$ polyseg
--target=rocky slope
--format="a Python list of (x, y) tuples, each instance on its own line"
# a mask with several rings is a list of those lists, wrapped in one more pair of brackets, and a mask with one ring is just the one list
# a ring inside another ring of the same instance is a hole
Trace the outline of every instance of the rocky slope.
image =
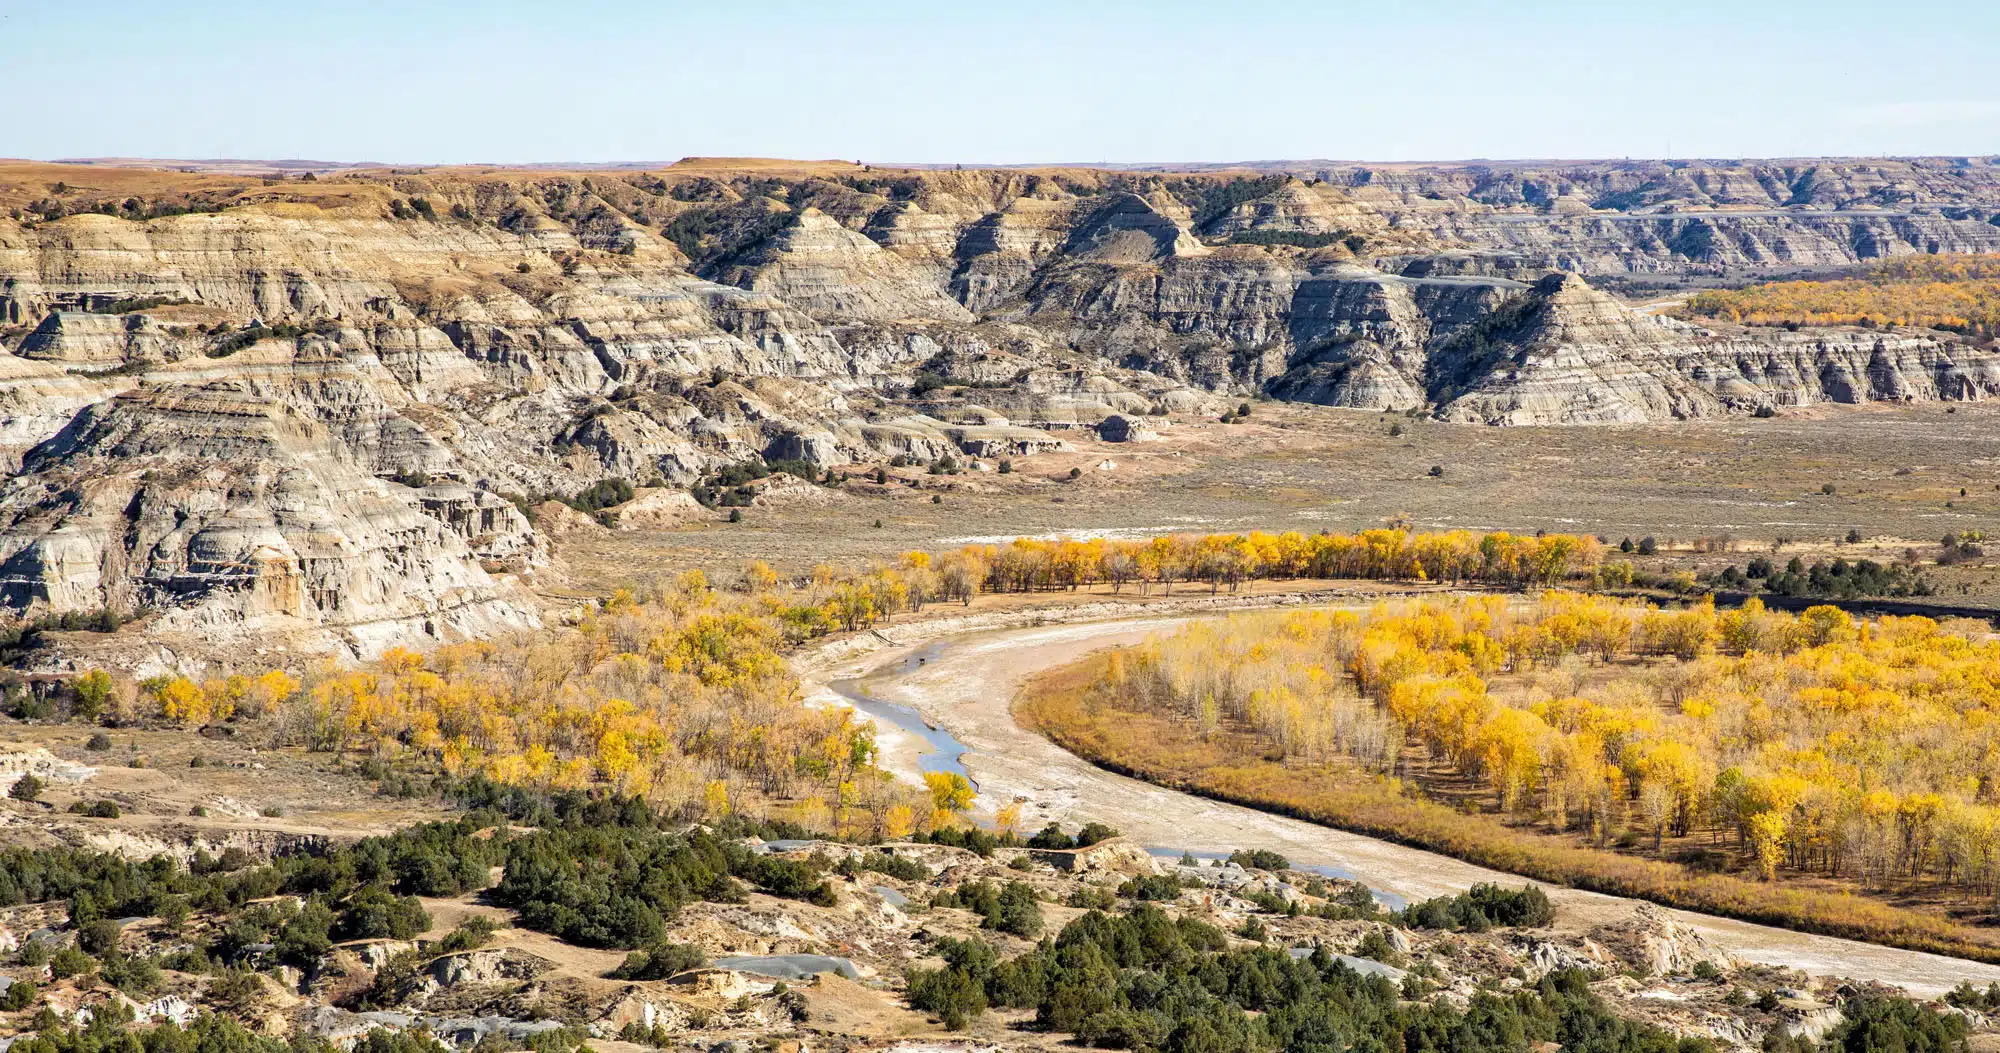
[[(1877, 984), (1822, 979), (1746, 964), (1650, 906), (1591, 923), (1559, 913), (1548, 924), (1483, 926), (1463, 932), (1408, 926), (1372, 907), (1367, 887), (1259, 859), (1273, 871), (1217, 859), (1173, 863), (1117, 837), (1076, 851), (998, 847), (984, 857), (966, 849), (924, 843), (748, 842), (748, 852), (778, 859), (824, 881), (825, 895), (814, 902), (750, 891), (730, 903), (694, 901), (672, 912), (657, 946), (680, 946), (687, 965), (633, 976), (618, 968), (626, 953), (557, 940), (479, 893), (419, 900), (430, 927), (412, 940), (378, 934), (294, 950), (270, 942), (226, 943), (226, 915), (205, 910), (171, 926), (151, 917), (124, 918), (115, 938), (121, 954), (164, 963), (149, 989), (132, 993), (13, 961), (18, 944), (79, 948), (87, 939), (58, 900), (0, 908), (0, 986), (31, 984), (30, 1010), (0, 1012), (0, 1044), (22, 1041), (43, 1005), (69, 1020), (124, 1010), (139, 1027), (212, 1013), (267, 1037), (321, 1040), (349, 1050), (374, 1033), (424, 1032), (453, 1050), (526, 1043), (562, 1026), (610, 1048), (889, 1050), (1055, 1050), (1094, 1047), (1063, 1031), (1031, 1025), (1032, 1014), (976, 1005), (956, 1031), (921, 1010), (910, 972), (939, 967), (948, 941), (974, 941), (1010, 961), (1068, 929), (1072, 942), (1124, 912), (1144, 910), (1219, 950), (1271, 949), (1386, 979), (1446, 1022), (1492, 993), (1535, 992), (1536, 982), (1559, 970), (1579, 970), (1606, 1012), (1600, 1019), (1637, 1022), (1732, 1053), (1759, 1049), (1766, 1040), (1823, 1036), (1859, 1012), (1852, 998), (1899, 994)], [(220, 836), (184, 829), (172, 840), (127, 835), (98, 829), (61, 832), (97, 850), (170, 863), (226, 846), (251, 866), (287, 851), (326, 853), (282, 832), (235, 828)], [(249, 996), (225, 987), (220, 970), (197, 973), (171, 951), (190, 944), (211, 947), (259, 981)], [(1033, 922), (994, 926), (975, 908), (979, 892), (1011, 887), (1025, 898)], [(1915, 1001), (1917, 1011), (1960, 1013), (1977, 1043), (1990, 1043), (1994, 1025), (1986, 1014)], [(446, 943), (446, 935), (473, 918), (485, 921), (479, 940)], [(0, 801), (0, 819), (14, 819), (21, 806)], [(1149, 883), (1148, 904), (1130, 899), (1138, 884)], [(1109, 909), (1080, 924), (1092, 902)]]
[(1341, 407), (1428, 410), (1447, 420), (1511, 425), (1637, 421), (1828, 401), (1981, 397), (2000, 388), (1993, 351), (1935, 333), (1706, 329), (1634, 313), (1572, 274), (1728, 267), (1745, 260), (1839, 261), (1891, 252), (1990, 249), (2000, 185), (1981, 164), (1646, 169), (1331, 169), (1308, 174), (1151, 174), (1077, 170), (879, 171), (860, 165), (690, 162), (659, 172), (354, 171), (313, 181), (73, 166), (0, 169), (0, 457), (16, 474), (0, 492), (0, 600), (17, 609), (169, 608), (169, 624), (196, 631), (312, 630), (363, 653), (411, 632), (442, 638), (532, 619), (513, 581), (545, 559), (546, 547), (517, 510), (605, 479), (683, 488), (744, 459), (796, 459), (820, 468), (911, 458), (1023, 456), (1110, 416), (1206, 411), (1253, 391)]

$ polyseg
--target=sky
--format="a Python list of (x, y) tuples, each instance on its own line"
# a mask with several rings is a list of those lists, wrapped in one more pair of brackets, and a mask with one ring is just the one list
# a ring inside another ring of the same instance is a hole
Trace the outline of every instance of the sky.
[(1586, 2), (1527, 0), (1133, 2), (1102, 0), (961, 3), (613, 0), (265, 0), (0, 0), (0, 156), (309, 159), (409, 163), (669, 161), (692, 155), (854, 159), (877, 163), (1169, 162), (1315, 158), (1378, 161), (1484, 158), (1749, 157), (2000, 153), (2000, 4), (1993, 0)]

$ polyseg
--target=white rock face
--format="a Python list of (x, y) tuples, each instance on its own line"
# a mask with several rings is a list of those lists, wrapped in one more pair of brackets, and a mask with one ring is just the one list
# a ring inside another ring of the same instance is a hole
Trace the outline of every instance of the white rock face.
[[(33, 776), (45, 782), (80, 784), (95, 776), (98, 772), (95, 768), (63, 760), (56, 757), (46, 749), (38, 748), (0, 751), (0, 795), (4, 795), (24, 776)], [(13, 937), (0, 927), (0, 950), (9, 949), (5, 943)]]
[[(512, 506), (455, 494), (433, 495), (441, 515), (425, 516), (418, 494), (364, 474), (326, 428), (283, 403), (264, 402), (238, 383), (145, 388), (93, 405), (55, 438), (31, 451), (22, 474), (0, 491), (6, 517), (0, 531), (0, 593), (11, 606), (71, 610), (165, 608), (162, 630), (229, 633), (312, 627), (339, 632), (360, 653), (374, 653), (398, 638), (449, 639), (535, 624), (531, 607), (485, 572), (469, 539), (524, 535), (527, 523)], [(454, 529), (452, 515), (468, 520)]]

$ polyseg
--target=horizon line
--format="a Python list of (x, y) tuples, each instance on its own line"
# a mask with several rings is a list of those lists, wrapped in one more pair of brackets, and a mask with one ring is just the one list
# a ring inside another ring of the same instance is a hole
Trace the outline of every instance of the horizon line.
[(0, 163), (172, 169), (183, 166), (261, 167), (276, 170), (327, 172), (406, 168), (436, 168), (660, 170), (695, 164), (832, 164), (914, 171), (959, 170), (1091, 169), (1104, 170), (1224, 170), (1236, 168), (1506, 165), (1554, 165), (1817, 161), (1932, 161), (2000, 165), (2000, 152), (1929, 154), (1858, 154), (1708, 155), (1567, 157), (1490, 157), (1367, 159), (1316, 157), (1240, 159), (1232, 160), (974, 162), (870, 161), (860, 159), (784, 157), (745, 155), (687, 155), (675, 160), (425, 161), (332, 160), (308, 158), (255, 158), (233, 157), (188, 158), (105, 155), (46, 158), (3, 158)]

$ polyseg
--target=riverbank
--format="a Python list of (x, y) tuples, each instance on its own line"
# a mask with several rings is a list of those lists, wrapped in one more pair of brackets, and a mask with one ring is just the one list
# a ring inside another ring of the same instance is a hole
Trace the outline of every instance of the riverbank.
[(1344, 765), (1298, 766), (1269, 759), (1255, 737), (1234, 730), (1205, 739), (1179, 722), (1145, 710), (1115, 705), (1090, 693), (1109, 656), (1094, 655), (1029, 679), (1013, 708), (1023, 725), (1099, 767), (1197, 796), (1284, 815), (1419, 848), (1524, 877), (1767, 925), (2000, 964), (2000, 937), (1944, 919), (1853, 895), (1801, 890), (1724, 874), (1699, 872), (1678, 863), (1580, 847), (1563, 838), (1505, 824), (1490, 816), (1470, 815), (1408, 793), (1397, 781), (1372, 777)]
[(967, 641), (982, 634), (1071, 625), (1097, 625), (1139, 618), (1160, 627), (1188, 617), (1243, 611), (1345, 602), (1358, 604), (1403, 597), (1447, 594), (1444, 586), (1409, 586), (1386, 582), (1299, 580), (1251, 583), (1230, 592), (1191, 590), (1146, 594), (1134, 589), (1120, 593), (1093, 592), (981, 594), (969, 605), (934, 604), (916, 616), (817, 641), (788, 656), (788, 662), (801, 679), (809, 706), (845, 706), (876, 726), (877, 764), (897, 777), (920, 785), (924, 771), (969, 773), (959, 761), (964, 749), (949, 733), (938, 733), (935, 716), (876, 693), (875, 682), (919, 671), (944, 641)]
[[(968, 635), (876, 642), (879, 648), (832, 671), (875, 672), (869, 683), (878, 697), (911, 707), (971, 749), (962, 761), (981, 786), (983, 807), (1017, 802), (1026, 829), (1054, 820), (1072, 828), (1092, 820), (1110, 823), (1140, 844), (1205, 849), (1263, 848), (1283, 854), (1297, 866), (1324, 866), (1409, 900), (1455, 894), (1481, 883), (1521, 884), (1520, 877), (1378, 838), (1187, 794), (1100, 768), (1015, 723), (1010, 705), (1029, 678), (1108, 647), (1126, 646), (1187, 621), (1184, 615), (987, 631)], [(1750, 963), (1799, 969), (1813, 976), (1863, 978), (1898, 986), (1918, 995), (1938, 995), (1966, 979), (1980, 986), (2000, 981), (2000, 966), (1667, 908), (1671, 916)], [(1555, 929), (1584, 935), (1631, 921), (1640, 901), (1576, 889), (1551, 886), (1548, 893), (1559, 909)], [(919, 647), (936, 647), (935, 656), (910, 672), (897, 672), (893, 660)], [(820, 673), (807, 680), (809, 689), (824, 683)]]

